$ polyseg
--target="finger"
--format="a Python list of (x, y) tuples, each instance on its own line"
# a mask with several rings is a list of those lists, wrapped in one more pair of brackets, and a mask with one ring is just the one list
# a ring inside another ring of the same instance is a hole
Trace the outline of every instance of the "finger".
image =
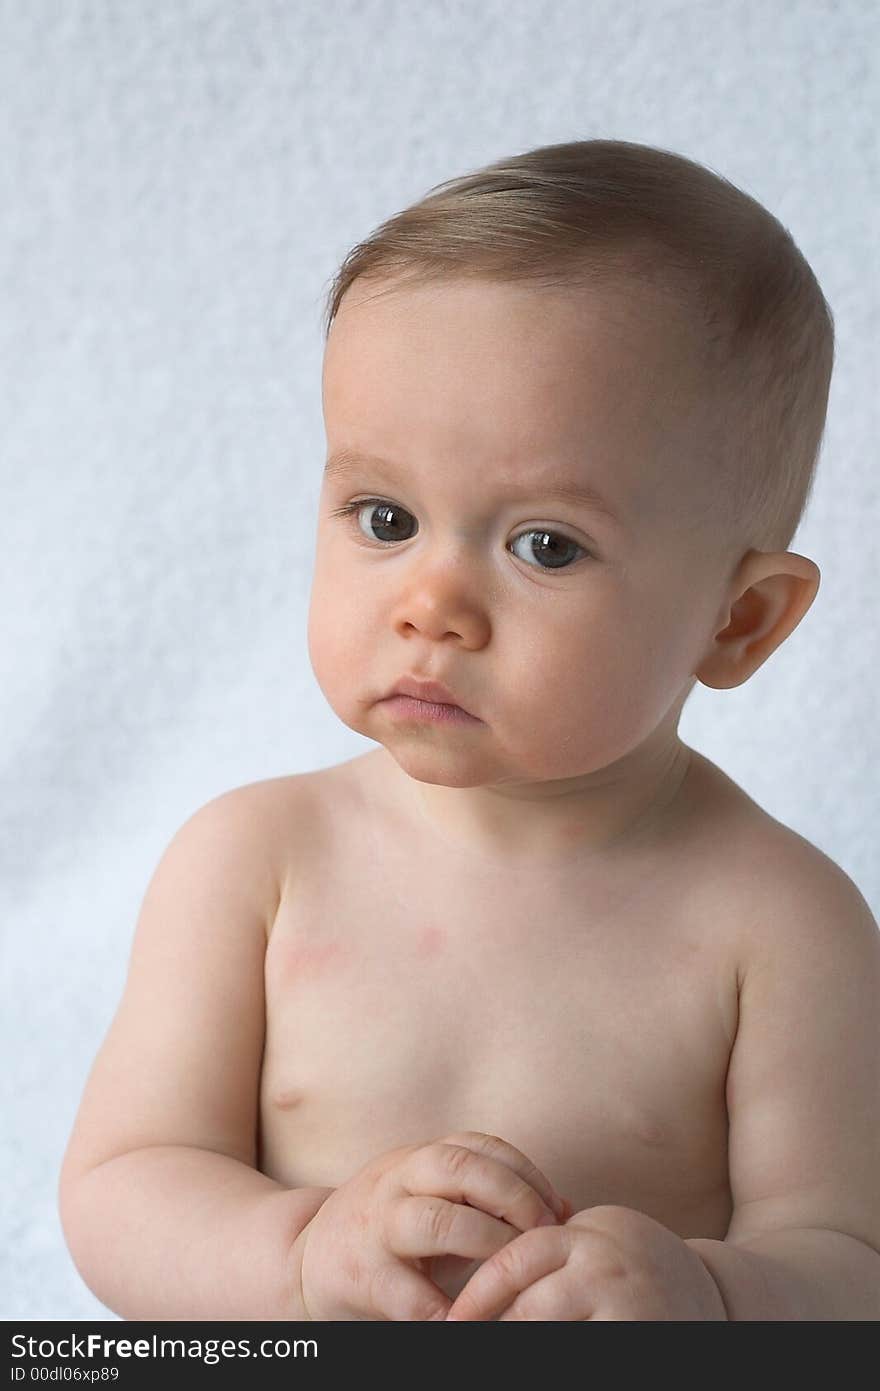
[(515, 1297), (511, 1303), (500, 1316), (499, 1321), (582, 1321), (590, 1319), (591, 1311), (584, 1282), (573, 1278), (571, 1269), (567, 1266), (538, 1279)]
[[(467, 1202), (511, 1223), (521, 1231), (537, 1226), (541, 1219), (559, 1221), (554, 1207), (544, 1199), (526, 1175), (535, 1169), (533, 1164), (510, 1145), (517, 1158), (517, 1167), (482, 1151), (485, 1146), (439, 1140), (411, 1151), (399, 1179), (410, 1192)], [(506, 1142), (492, 1136), (477, 1135), (477, 1141), (489, 1141), (495, 1146), (505, 1146)]]
[(370, 1272), (367, 1302), (377, 1320), (398, 1321), (443, 1321), (452, 1303), (428, 1278), (402, 1262), (393, 1262), (378, 1267)]
[(546, 1204), (560, 1220), (566, 1220), (563, 1216), (565, 1201), (557, 1192), (544, 1174), (522, 1151), (500, 1137), (476, 1131), (461, 1131), (443, 1137), (440, 1143), (462, 1145), (505, 1164), (534, 1187)]
[(465, 1202), (509, 1223), (522, 1233), (542, 1223), (556, 1225), (557, 1216), (530, 1183), (505, 1164), (476, 1152), (468, 1147), (438, 1141), (418, 1148), (408, 1156), (397, 1171), (396, 1178), (405, 1191), (414, 1196), (440, 1197), (458, 1203)]
[(419, 1258), (438, 1255), (452, 1255), (482, 1260), (493, 1254), (520, 1234), (518, 1229), (476, 1208), (438, 1198), (409, 1195), (394, 1202), (386, 1212), (385, 1237), (388, 1248), (401, 1258)]
[(419, 1269), (452, 1301), (457, 1297), (481, 1263), (480, 1259), (469, 1259), (451, 1255), (438, 1255), (431, 1257), (416, 1259), (413, 1264)]
[(524, 1233), (499, 1251), (479, 1268), (455, 1300), (446, 1321), (489, 1320), (507, 1310), (519, 1294), (539, 1280), (565, 1266), (570, 1248), (570, 1240), (564, 1228), (547, 1228)]

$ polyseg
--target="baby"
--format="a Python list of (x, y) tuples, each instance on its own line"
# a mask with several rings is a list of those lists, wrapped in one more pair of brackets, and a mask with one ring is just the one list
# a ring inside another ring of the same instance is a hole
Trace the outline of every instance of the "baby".
[(60, 1176), (60, 1217), (77, 1268), (100, 1300), (126, 1319), (609, 1320), (875, 1319), (880, 1316), (880, 933), (861, 894), (844, 872), (678, 737), (680, 713), (694, 685), (740, 687), (797, 627), (818, 592), (818, 566), (787, 548), (804, 509), (823, 430), (833, 352), (833, 320), (812, 272), (784, 228), (756, 202), (706, 169), (665, 151), (612, 140), (536, 149), (445, 184), (380, 228), (345, 259), (329, 305), (322, 391), (327, 442), (307, 643), (316, 679), (338, 717), (377, 746), (342, 765), (241, 786), (202, 806), (173, 837), (143, 898), (123, 999), (87, 1082)]

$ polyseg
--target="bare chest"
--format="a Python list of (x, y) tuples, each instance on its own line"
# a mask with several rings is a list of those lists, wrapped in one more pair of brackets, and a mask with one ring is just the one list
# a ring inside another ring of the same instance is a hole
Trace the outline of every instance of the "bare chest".
[(620, 883), (600, 890), (523, 871), (500, 879), (467, 865), (412, 859), (412, 848), (356, 835), (353, 825), (302, 867), (281, 902), (266, 953), (266, 1040), (261, 1088), (260, 1169), (287, 1185), (338, 1186), (377, 1153), (465, 1129), (497, 1134), (525, 1152), (578, 1208), (611, 1202), (637, 1207), (685, 1236), (724, 1237), (731, 1210), (727, 1171), (726, 1071), (736, 1023), (736, 976), (712, 922), (698, 923), (682, 908), (680, 880)]

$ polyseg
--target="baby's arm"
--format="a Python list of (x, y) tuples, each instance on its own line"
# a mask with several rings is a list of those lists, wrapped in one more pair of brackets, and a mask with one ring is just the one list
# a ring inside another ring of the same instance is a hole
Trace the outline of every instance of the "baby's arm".
[(149, 885), (138, 920), (123, 998), (88, 1080), (65, 1157), (59, 1188), (60, 1217), (72, 1256), (86, 1283), (107, 1307), (128, 1319), (296, 1319), (304, 1316), (290, 1257), (296, 1237), (333, 1189), (286, 1189), (256, 1170), (258, 1095), (264, 1032), (264, 960), (267, 922), (279, 901), (266, 799), (258, 784), (228, 792), (200, 809), (173, 837)]
[(742, 918), (744, 943), (737, 1034), (727, 1075), (729, 1173), (734, 1209), (725, 1239), (687, 1238), (718, 1282), (732, 1320), (878, 1320), (880, 1313), (880, 935), (870, 908), (852, 880), (827, 856), (798, 837), (787, 860), (778, 856), (754, 857)]

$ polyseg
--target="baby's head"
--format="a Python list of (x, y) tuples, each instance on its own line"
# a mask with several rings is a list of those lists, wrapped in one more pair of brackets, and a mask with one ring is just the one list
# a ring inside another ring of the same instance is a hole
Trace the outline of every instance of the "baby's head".
[[(444, 184), (354, 247), (335, 278), (328, 304), (323, 390), (329, 466), (322, 486), (308, 648), (317, 680), (344, 723), (380, 744), (417, 780), (461, 787), (578, 779), (630, 758), (661, 759), (677, 739), (678, 716), (695, 682), (726, 688), (743, 683), (796, 626), (814, 598), (820, 574), (812, 561), (787, 551), (808, 498), (823, 430), (833, 356), (832, 315), (812, 272), (786, 230), (760, 205), (712, 172), (674, 154), (622, 141), (585, 141), (538, 149)], [(481, 723), (450, 725), (403, 720), (382, 700), (406, 674), (441, 682)]]

